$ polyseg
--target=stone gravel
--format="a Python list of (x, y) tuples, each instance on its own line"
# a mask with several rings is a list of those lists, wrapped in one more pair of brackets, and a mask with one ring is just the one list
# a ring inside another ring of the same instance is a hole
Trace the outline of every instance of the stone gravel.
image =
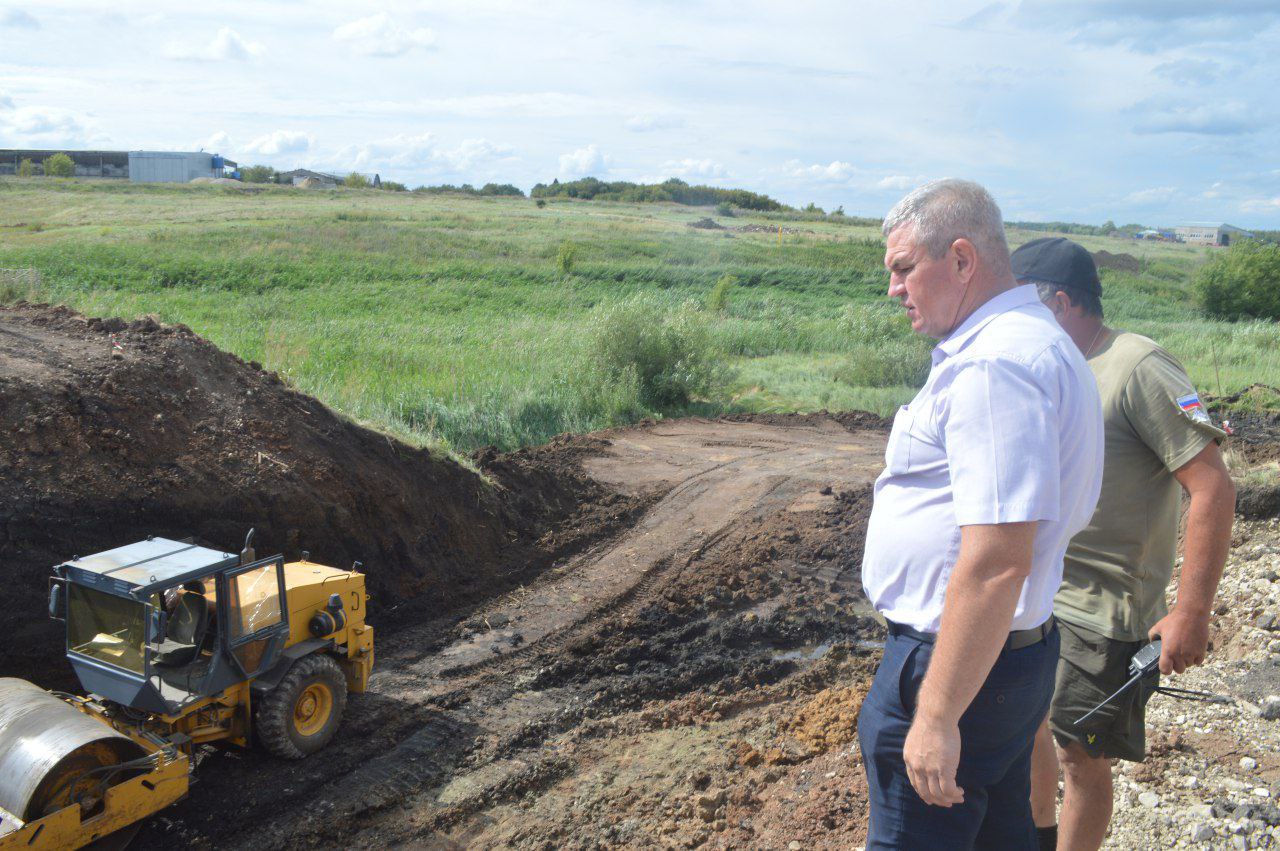
[(1148, 704), (1148, 759), (1145, 764), (1119, 763), (1113, 770), (1116, 782), (1115, 811), (1105, 849), (1221, 848), (1280, 848), (1280, 722), (1280, 567), (1280, 524), (1273, 519), (1264, 521), (1237, 521), (1234, 544), (1219, 592), (1213, 630), (1214, 645), (1206, 664), (1163, 680), (1166, 685), (1212, 692), (1232, 698), (1231, 704), (1189, 702), (1156, 693)]

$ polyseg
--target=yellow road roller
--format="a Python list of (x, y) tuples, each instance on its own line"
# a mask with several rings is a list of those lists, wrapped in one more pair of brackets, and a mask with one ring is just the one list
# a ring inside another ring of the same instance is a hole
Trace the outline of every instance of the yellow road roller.
[(348, 693), (365, 691), (374, 663), (373, 629), (365, 623), (367, 600), (363, 573), (315, 564), (308, 559), (286, 563), (282, 556), (256, 559), (251, 533), (239, 555), (158, 537), (59, 564), (50, 579), (49, 614), (66, 625), (66, 655), (87, 696), (49, 692), (21, 679), (0, 678), (0, 850), (123, 847), (146, 818), (187, 794), (193, 749), (221, 743), (248, 747), (253, 740), (278, 757), (297, 759), (321, 749), (337, 731)]

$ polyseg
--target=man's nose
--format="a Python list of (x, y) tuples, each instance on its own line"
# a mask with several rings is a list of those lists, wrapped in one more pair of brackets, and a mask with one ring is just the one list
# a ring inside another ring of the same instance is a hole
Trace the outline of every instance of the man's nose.
[(891, 297), (901, 297), (905, 292), (905, 283), (900, 279), (890, 276), (887, 294)]

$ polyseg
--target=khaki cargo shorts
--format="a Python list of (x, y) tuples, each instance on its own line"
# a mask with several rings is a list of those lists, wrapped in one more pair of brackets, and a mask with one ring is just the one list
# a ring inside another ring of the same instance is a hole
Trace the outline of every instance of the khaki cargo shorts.
[(1092, 758), (1115, 758), (1138, 762), (1145, 760), (1145, 705), (1158, 681), (1158, 672), (1134, 685), (1118, 698), (1078, 727), (1075, 722), (1120, 688), (1130, 677), (1128, 666), (1131, 658), (1147, 641), (1119, 641), (1058, 619), (1061, 635), (1061, 650), (1049, 720), (1050, 730), (1061, 747), (1077, 741)]

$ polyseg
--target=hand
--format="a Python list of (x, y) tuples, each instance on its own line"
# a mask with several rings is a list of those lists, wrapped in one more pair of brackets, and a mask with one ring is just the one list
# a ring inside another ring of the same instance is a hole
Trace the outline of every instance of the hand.
[(1204, 663), (1206, 657), (1208, 641), (1208, 615), (1180, 612), (1176, 605), (1173, 610), (1153, 626), (1149, 632), (1149, 639), (1154, 640), (1158, 637), (1163, 642), (1159, 668), (1162, 674), (1183, 673), (1187, 668)]
[(914, 789), (927, 804), (944, 807), (964, 802), (964, 792), (955, 783), (961, 748), (961, 739), (957, 723), (936, 723), (917, 716), (905, 740), (903, 752), (908, 775)]

